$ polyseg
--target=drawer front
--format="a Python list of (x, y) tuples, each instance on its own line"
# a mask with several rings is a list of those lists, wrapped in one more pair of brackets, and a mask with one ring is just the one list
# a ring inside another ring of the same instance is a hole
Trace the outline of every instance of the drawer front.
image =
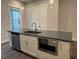
[(23, 39), (20, 40), (21, 44), (25, 45), (23, 46), (27, 46), (31, 47), (35, 49), (38, 49), (38, 42), (33, 43), (33, 42), (23, 40)]
[(38, 51), (39, 54), (38, 55), (39, 59), (58, 59), (58, 56), (52, 55), (48, 53), (40, 51)]
[(20, 39), (22, 39), (26, 41), (35, 42), (33, 43), (37, 42), (37, 37), (35, 37), (24, 35), (20, 35)]

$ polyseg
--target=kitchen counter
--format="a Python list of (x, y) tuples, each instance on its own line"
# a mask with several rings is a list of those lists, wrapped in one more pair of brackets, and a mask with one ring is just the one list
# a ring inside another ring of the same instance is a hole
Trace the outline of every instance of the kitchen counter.
[[(42, 30), (38, 30), (42, 33), (37, 34), (25, 33), (23, 32), (25, 31), (29, 31), (29, 29), (22, 29), (24, 30), (16, 31), (7, 31), (10, 32), (17, 33), (25, 35), (33, 36), (38, 37), (42, 37), (52, 39), (59, 40), (63, 41), (72, 42), (72, 32), (68, 32), (58, 31), (52, 31)], [(30, 31), (32, 31), (31, 29)]]

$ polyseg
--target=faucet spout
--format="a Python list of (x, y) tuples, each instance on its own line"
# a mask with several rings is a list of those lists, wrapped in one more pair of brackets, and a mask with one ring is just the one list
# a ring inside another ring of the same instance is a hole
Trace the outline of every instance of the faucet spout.
[(37, 24), (35, 22), (31, 24), (33, 25), (31, 26), (35, 25), (35, 29), (34, 29), (36, 33), (37, 29)]

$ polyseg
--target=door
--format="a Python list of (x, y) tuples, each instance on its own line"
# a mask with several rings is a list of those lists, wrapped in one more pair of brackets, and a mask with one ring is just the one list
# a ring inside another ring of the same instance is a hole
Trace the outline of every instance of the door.
[(20, 23), (21, 15), (20, 10), (15, 8), (11, 8), (10, 11), (10, 22), (11, 20), (10, 25), (12, 31), (19, 31), (20, 29)]

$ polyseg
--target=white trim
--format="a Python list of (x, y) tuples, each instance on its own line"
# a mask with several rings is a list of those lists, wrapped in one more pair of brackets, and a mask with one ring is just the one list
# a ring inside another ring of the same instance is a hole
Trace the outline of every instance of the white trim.
[(72, 38), (73, 41), (77, 41), (77, 38)]
[(20, 8), (20, 15), (21, 13), (20, 17), (21, 15), (20, 20), (20, 29), (22, 29), (22, 20), (23, 12)]

